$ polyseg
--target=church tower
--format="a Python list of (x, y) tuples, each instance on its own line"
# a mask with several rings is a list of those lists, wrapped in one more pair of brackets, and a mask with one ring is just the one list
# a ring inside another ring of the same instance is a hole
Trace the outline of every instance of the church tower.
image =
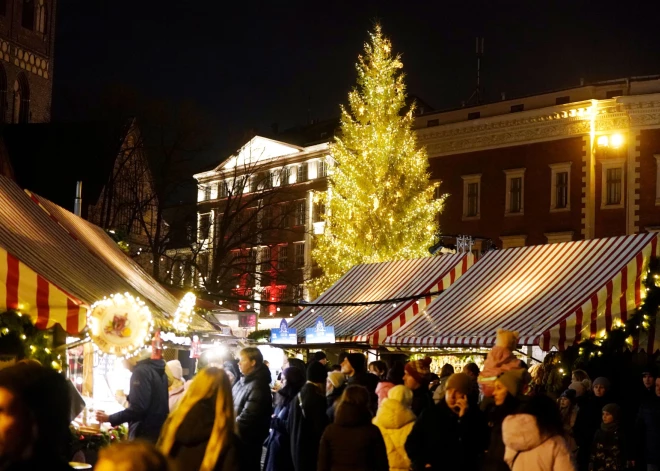
[(0, 123), (38, 123), (49, 122), (51, 114), (56, 2), (58, 0), (0, 0)]

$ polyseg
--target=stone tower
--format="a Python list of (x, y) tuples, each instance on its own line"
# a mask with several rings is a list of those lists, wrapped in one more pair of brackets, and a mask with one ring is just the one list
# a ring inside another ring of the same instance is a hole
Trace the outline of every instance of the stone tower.
[(0, 0), (0, 123), (41, 123), (50, 121), (51, 110), (56, 6), (57, 0)]

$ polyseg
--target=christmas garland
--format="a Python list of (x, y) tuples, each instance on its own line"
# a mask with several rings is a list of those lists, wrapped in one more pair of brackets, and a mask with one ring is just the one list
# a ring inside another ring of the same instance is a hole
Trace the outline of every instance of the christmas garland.
[(107, 431), (100, 431), (93, 433), (82, 432), (73, 426), (70, 426), (71, 437), (70, 439), (72, 455), (82, 450), (86, 451), (91, 450), (97, 451), (102, 448), (109, 445), (126, 439), (128, 434), (127, 431), (126, 426), (120, 425)]
[[(562, 355), (562, 363), (578, 368), (588, 368), (594, 360), (619, 354), (627, 349), (633, 349), (634, 340), (640, 338), (642, 332), (647, 332), (656, 325), (656, 318), (660, 304), (660, 259), (651, 259), (642, 288), (642, 303), (626, 322), (613, 327), (610, 332), (599, 338), (586, 340), (565, 350)], [(656, 352), (647, 352), (650, 357)], [(654, 335), (660, 335), (659, 331)]]
[(13, 311), (8, 311), (0, 314), (0, 350), (2, 354), (14, 356), (18, 359), (30, 359), (38, 361), (43, 365), (58, 370), (62, 370), (61, 359), (61, 355), (56, 354), (52, 349), (52, 333), (48, 330), (37, 329), (32, 322), (29, 316)]

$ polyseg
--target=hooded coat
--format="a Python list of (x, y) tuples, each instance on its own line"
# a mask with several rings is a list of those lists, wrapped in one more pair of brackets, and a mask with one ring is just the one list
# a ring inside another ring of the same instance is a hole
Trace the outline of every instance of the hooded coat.
[(320, 440), (329, 421), (326, 412), (326, 398), (322, 389), (314, 383), (307, 382), (293, 401), (289, 414), (287, 427), (290, 435), (291, 445), (291, 453), (295, 471), (306, 471), (315, 470), (317, 465)]
[(413, 469), (417, 471), (425, 470), (430, 471), (448, 470), (457, 471), (473, 471), (479, 469), (480, 458), (486, 446), (487, 436), (487, 429), (485, 419), (482, 412), (477, 407), (470, 407), (462, 417), (450, 410), (444, 398), (439, 403), (427, 408), (417, 420), (405, 443), (405, 449), (413, 465)]
[(384, 441), (378, 428), (371, 423), (371, 415), (367, 409), (348, 403), (344, 403), (336, 410), (335, 422), (327, 427), (321, 438), (317, 471), (389, 471), (388, 458)]
[(291, 455), (291, 444), (287, 424), (290, 411), (293, 405), (293, 401), (297, 399), (297, 391), (287, 386), (277, 392), (277, 404), (270, 425), (270, 432), (267, 444), (267, 451), (264, 466), (264, 471), (293, 471), (293, 463)]
[(636, 440), (637, 446), (637, 456), (644, 458), (646, 463), (652, 465), (660, 465), (660, 399), (656, 396), (650, 398), (642, 403), (637, 416), (636, 427), (638, 440)]
[(602, 419), (602, 408), (613, 401), (608, 393), (603, 396), (599, 397), (594, 395), (582, 396), (578, 402), (579, 409), (573, 429), (574, 433), (574, 437), (578, 447), (578, 462), (580, 469), (586, 469), (588, 464), (591, 447), (595, 433), (600, 427)]
[(373, 424), (379, 428), (384, 440), (386, 448), (390, 471), (408, 471), (411, 467), (411, 462), (405, 450), (405, 444), (408, 436), (412, 430), (416, 418), (413, 412), (399, 401), (387, 397), (382, 403), (379, 408), (376, 416), (373, 420)]
[(559, 436), (547, 437), (542, 436), (535, 417), (529, 414), (515, 414), (505, 418), (502, 427), (503, 440), (506, 447), (504, 459), (512, 471), (525, 471), (529, 470), (548, 471), (575, 471), (570, 452), (563, 437)]
[(617, 425), (608, 430), (604, 427), (596, 431), (591, 449), (590, 462), (590, 470), (595, 471), (622, 471), (626, 469), (627, 453), (624, 437), (624, 434)]
[[(174, 443), (170, 451), (169, 455), (177, 471), (200, 469), (213, 428), (215, 417), (215, 396), (198, 402), (192, 407), (176, 431)], [(231, 441), (217, 459), (215, 469), (219, 471), (238, 471), (242, 469), (240, 465), (241, 454), (239, 450), (239, 443), (237, 437), (232, 433)]]
[(502, 432), (502, 425), (506, 417), (515, 413), (520, 405), (520, 400), (508, 394), (503, 404), (499, 406), (492, 402), (486, 411), (490, 432), (490, 436), (488, 448), (484, 461), (483, 471), (509, 471), (509, 466), (504, 462), (505, 448)]
[(271, 375), (267, 367), (262, 364), (249, 374), (242, 377), (234, 383), (232, 390), (238, 435), (244, 443), (260, 447), (268, 435), (272, 409), (272, 399), (270, 387)]
[(124, 410), (109, 416), (109, 421), (113, 427), (126, 422), (129, 424), (129, 440), (140, 438), (156, 443), (162, 427), (169, 413), (169, 403), (168, 386), (164, 360), (145, 359), (137, 363), (131, 377), (130, 384), (130, 390), (128, 398), (129, 407)]

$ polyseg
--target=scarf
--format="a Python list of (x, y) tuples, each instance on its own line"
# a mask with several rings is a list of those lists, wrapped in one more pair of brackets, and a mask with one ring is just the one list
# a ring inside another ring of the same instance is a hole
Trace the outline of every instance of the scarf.
[(617, 422), (613, 422), (609, 424), (601, 423), (601, 430), (605, 431), (606, 432), (612, 432), (617, 431), (618, 427), (618, 423)]

